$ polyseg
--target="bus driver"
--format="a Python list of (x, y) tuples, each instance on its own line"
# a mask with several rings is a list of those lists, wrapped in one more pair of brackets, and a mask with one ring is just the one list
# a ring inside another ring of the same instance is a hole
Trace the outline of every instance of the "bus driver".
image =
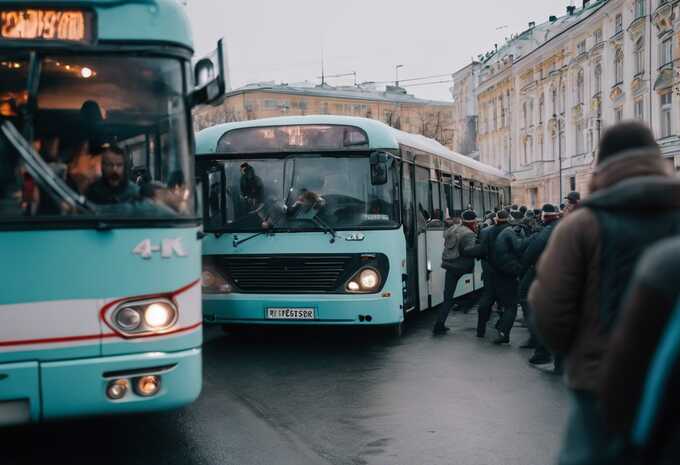
[(127, 157), (123, 150), (114, 145), (104, 148), (102, 155), (102, 159), (101, 166), (102, 176), (88, 188), (86, 195), (87, 199), (96, 204), (104, 205), (108, 204), (127, 203), (136, 200), (139, 196), (138, 187), (129, 180)]

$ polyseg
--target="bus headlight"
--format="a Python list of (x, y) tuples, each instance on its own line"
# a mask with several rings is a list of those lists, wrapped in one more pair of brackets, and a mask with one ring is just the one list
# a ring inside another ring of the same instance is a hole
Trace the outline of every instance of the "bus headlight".
[(352, 277), (346, 286), (346, 291), (353, 293), (369, 293), (377, 291), (380, 287), (382, 283), (382, 279), (380, 273), (376, 270), (372, 268), (363, 268)]
[(164, 302), (156, 302), (158, 303), (153, 303), (147, 306), (144, 312), (144, 321), (148, 328), (155, 330), (166, 328), (174, 318), (175, 311), (171, 306)]
[(229, 281), (219, 273), (212, 269), (204, 267), (201, 277), (202, 285), (202, 292), (209, 294), (227, 294), (233, 292), (233, 287)]
[(112, 314), (111, 321), (116, 329), (127, 336), (139, 336), (164, 332), (172, 328), (176, 323), (178, 319), (178, 311), (174, 303), (167, 299), (159, 298), (142, 301), (136, 301), (126, 302), (120, 305)]
[(116, 313), (115, 320), (116, 325), (125, 331), (133, 331), (139, 328), (142, 322), (142, 316), (139, 311), (135, 308), (131, 307), (126, 307), (121, 309)]

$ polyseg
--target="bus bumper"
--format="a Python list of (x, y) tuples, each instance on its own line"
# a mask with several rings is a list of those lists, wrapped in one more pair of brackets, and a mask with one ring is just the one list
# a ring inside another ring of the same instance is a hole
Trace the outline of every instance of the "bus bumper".
[[(154, 411), (176, 408), (192, 402), (199, 396), (201, 389), (202, 371), (200, 347), (170, 354), (157, 352), (54, 362), (31, 362), (0, 365), (0, 426), (70, 417)], [(156, 375), (160, 377), (160, 389), (155, 395), (147, 397), (138, 396), (133, 387), (136, 379), (145, 375)], [(105, 393), (110, 382), (125, 378), (130, 385), (126, 393), (120, 400), (110, 400)]]
[[(380, 294), (362, 295), (355, 294), (347, 295), (263, 295), (235, 294), (221, 295), (204, 294), (203, 299), (204, 322), (222, 324), (266, 324), (325, 325), (387, 325), (401, 323), (403, 319), (401, 292), (398, 297), (393, 293), (385, 292)], [(268, 308), (287, 309), (314, 309), (314, 319), (300, 320), (267, 319)]]

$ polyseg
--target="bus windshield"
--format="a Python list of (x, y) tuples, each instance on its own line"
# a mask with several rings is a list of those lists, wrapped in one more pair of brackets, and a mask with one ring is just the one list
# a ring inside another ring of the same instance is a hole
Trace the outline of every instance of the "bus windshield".
[[(138, 220), (169, 219), (195, 217), (192, 162), (190, 158), (188, 113), (186, 109), (184, 63), (175, 58), (114, 55), (0, 55), (0, 119), (11, 123), (19, 132), (27, 150), (18, 152), (5, 146), (0, 147), (0, 223), (35, 219), (64, 222), (73, 219), (101, 218)], [(83, 208), (75, 208), (64, 197), (79, 199)], [(55, 178), (64, 189), (54, 189)]]
[(282, 158), (244, 159), (203, 161), (198, 165), (202, 176), (204, 204), (204, 220), (206, 231), (244, 231), (281, 230), (291, 231), (324, 229), (329, 227), (335, 229), (393, 228), (399, 226), (396, 164), (391, 160), (387, 183), (380, 185), (371, 185), (369, 156), (324, 156), (312, 154), (297, 154)]

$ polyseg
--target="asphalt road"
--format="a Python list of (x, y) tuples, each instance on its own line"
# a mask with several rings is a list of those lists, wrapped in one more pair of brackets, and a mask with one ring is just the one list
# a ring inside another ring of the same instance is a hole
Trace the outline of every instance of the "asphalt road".
[(541, 465), (554, 463), (567, 413), (567, 394), (560, 378), (528, 366), (529, 351), (517, 349), (528, 333), (522, 328), (514, 328), (511, 346), (496, 347), (489, 342), (496, 331), (490, 331), (485, 341), (474, 336), (475, 315), (453, 314), (449, 321), (452, 331), (444, 337), (433, 337), (430, 332), (434, 311), (411, 318), (401, 340), (378, 332), (341, 329), (257, 329), (226, 335), (218, 328), (207, 329), (204, 348), (204, 392), (196, 403), (180, 411), (138, 416), (101, 418), (0, 430), (0, 464), (50, 465), (73, 464), (117, 464), (304, 465), (308, 464), (359, 465)]

